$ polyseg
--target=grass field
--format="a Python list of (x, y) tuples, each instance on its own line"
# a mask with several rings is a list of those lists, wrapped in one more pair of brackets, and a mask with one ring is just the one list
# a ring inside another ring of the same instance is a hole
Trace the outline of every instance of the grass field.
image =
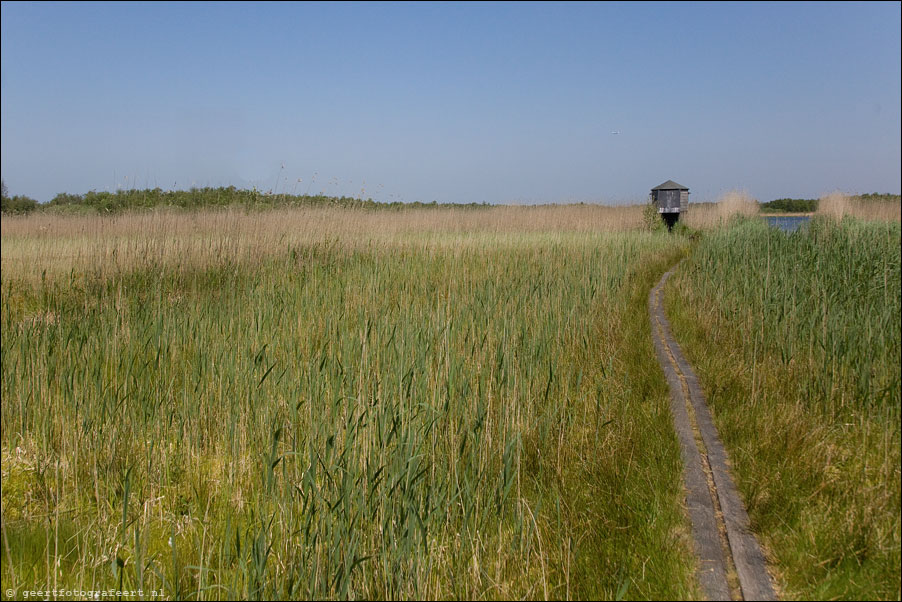
[(686, 238), (637, 231), (639, 211), (585, 207), (379, 213), (335, 209), (124, 215), (110, 218), (45, 216), (3, 218), (2, 331), (3, 584), (7, 588), (156, 589), (179, 598), (683, 598), (697, 595), (681, 500), (679, 453), (667, 410), (667, 391), (653, 356), (644, 299), (662, 271), (686, 253)]
[[(900, 319), (900, 223), (845, 220), (839, 222), (821, 216), (800, 232), (789, 236), (754, 219), (705, 236), (669, 290), (669, 308), (676, 338), (684, 345), (705, 387), (719, 430), (728, 450), (756, 532), (763, 538), (788, 599), (898, 599), (900, 592)], [(832, 207), (824, 215), (837, 217), (844, 212)]]

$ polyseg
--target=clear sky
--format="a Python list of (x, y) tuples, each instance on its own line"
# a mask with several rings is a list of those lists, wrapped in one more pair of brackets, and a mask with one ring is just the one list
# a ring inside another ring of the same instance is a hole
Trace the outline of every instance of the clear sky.
[(763, 202), (780, 197), (815, 197), (831, 191), (900, 193), (902, 61), (900, 3), (700, 3), (296, 4), (36, 3), (2, 2), (2, 176), (10, 192), (48, 201), (57, 193), (137, 187), (179, 188), (227, 185), (285, 192), (359, 195), (385, 201), (493, 202), (644, 202), (650, 188), (670, 178), (690, 188), (693, 201), (713, 200), (729, 189), (744, 189)]

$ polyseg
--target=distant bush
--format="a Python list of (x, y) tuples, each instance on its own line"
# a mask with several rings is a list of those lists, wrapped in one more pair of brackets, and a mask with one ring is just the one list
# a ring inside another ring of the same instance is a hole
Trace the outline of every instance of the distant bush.
[(2, 208), (0, 211), (4, 214), (25, 214), (33, 211), (39, 207), (37, 201), (26, 196), (21, 195), (17, 195), (10, 197), (4, 195), (2, 198)]
[(57, 195), (47, 205), (48, 209), (68, 211), (76, 207), (107, 213), (119, 212), (128, 210), (161, 207), (176, 207), (189, 209), (211, 207), (242, 206), (249, 208), (295, 207), (334, 207), (376, 209), (459, 207), (475, 208), (491, 206), (487, 203), (449, 204), (415, 202), (407, 203), (397, 202), (385, 203), (367, 199), (343, 196), (272, 194), (253, 190), (245, 190), (231, 186), (215, 188), (192, 188), (188, 190), (134, 189), (111, 192), (90, 191), (82, 195), (63, 193)]
[(863, 193), (865, 194), (855, 195), (851, 198), (869, 202), (877, 202), (898, 203), (902, 202), (902, 195), (883, 193)]
[(7, 187), (4, 180), (0, 179), (0, 198), (2, 198), (2, 204), (0, 204), (0, 211), (4, 214), (23, 214), (28, 213), (34, 210), (38, 207), (37, 201), (26, 196), (17, 195), (12, 197), (9, 196)]
[(46, 205), (49, 207), (65, 205), (82, 204), (83, 200), (83, 196), (66, 193), (59, 193)]

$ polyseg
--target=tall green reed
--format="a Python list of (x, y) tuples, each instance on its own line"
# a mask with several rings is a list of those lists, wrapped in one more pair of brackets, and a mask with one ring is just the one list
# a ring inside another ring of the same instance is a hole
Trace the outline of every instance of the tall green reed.
[[(161, 587), (176, 597), (434, 598), (557, 595), (569, 591), (576, 534), (555, 542), (567, 510), (552, 484), (573, 475), (569, 438), (589, 426), (598, 441), (614, 410), (601, 402), (629, 395), (613, 373), (608, 379), (595, 367), (619, 360), (590, 336), (602, 320), (606, 331), (615, 332), (637, 269), (677, 250), (677, 239), (645, 234), (541, 233), (468, 236), (420, 244), (351, 246), (333, 242), (288, 245), (283, 252), (248, 262), (227, 251), (205, 266), (153, 263), (166, 249), (147, 249), (147, 260), (128, 269), (79, 273), (37, 284), (26, 278), (3, 277), (3, 447), (30, 461), (63, 463), (67, 477), (55, 499), (75, 537), (76, 554), (60, 559), (62, 571), (82, 583), (94, 582), (106, 567), (125, 586)], [(53, 504), (31, 499), (18, 510), (32, 519)], [(622, 546), (605, 562), (636, 562)], [(583, 577), (603, 584), (616, 575)], [(27, 554), (10, 563), (29, 567)], [(621, 574), (612, 588), (628, 583)]]

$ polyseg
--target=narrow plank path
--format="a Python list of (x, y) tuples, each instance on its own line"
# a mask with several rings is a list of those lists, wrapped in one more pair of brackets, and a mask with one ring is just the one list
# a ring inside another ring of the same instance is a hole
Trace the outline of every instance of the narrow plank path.
[(750, 528), (748, 514), (728, 470), (728, 458), (717, 432), (697, 378), (672, 335), (670, 324), (665, 315), (661, 298), (663, 287), (678, 265), (666, 272), (649, 294), (649, 306), (655, 350), (671, 390), (671, 410), (681, 449), (687, 504), (698, 562), (698, 579), (705, 596), (711, 600), (777, 600), (762, 550)]

